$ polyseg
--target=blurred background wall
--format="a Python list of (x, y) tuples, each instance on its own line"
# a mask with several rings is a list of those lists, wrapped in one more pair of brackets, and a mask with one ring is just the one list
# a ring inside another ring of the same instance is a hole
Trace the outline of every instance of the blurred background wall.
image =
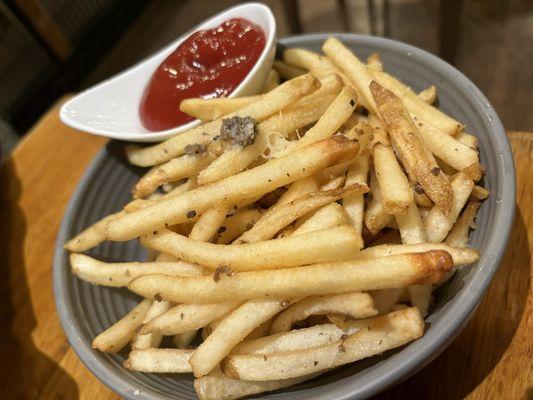
[[(232, 0), (0, 0), (0, 141), (5, 155), (34, 122), (62, 95), (81, 90), (114, 74), (147, 56), (212, 14), (239, 2)], [(533, 130), (533, 97), (530, 93), (533, 87), (533, 0), (267, 0), (277, 19), (279, 37), (298, 33), (344, 31), (385, 36), (418, 46), (444, 58), (456, 66), (477, 84), (495, 106), (508, 130)]]

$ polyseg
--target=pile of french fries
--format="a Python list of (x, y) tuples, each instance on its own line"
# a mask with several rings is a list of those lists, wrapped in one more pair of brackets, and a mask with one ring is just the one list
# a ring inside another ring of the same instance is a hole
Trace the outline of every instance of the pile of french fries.
[[(124, 367), (146, 373), (194, 373), (196, 391), (201, 399), (232, 399), (286, 387), (312, 378), (331, 369), (399, 347), (423, 335), (433, 288), (448, 279), (456, 268), (475, 262), (480, 254), (468, 246), (468, 237), (481, 202), (489, 192), (475, 183), (483, 177), (475, 137), (467, 133), (464, 126), (432, 105), (437, 95), (434, 85), (417, 94), (385, 71), (377, 53), (364, 62), (333, 37), (323, 43), (324, 56), (302, 49), (286, 49), (283, 62), (277, 60), (261, 95), (230, 99), (192, 99), (182, 102), (181, 109), (206, 123), (151, 147), (128, 147), (127, 152), (131, 164), (152, 168), (134, 185), (133, 198), (120, 212), (110, 215), (70, 240), (65, 247), (71, 251), (72, 271), (81, 279), (103, 286), (125, 287), (144, 298), (131, 312), (95, 338), (92, 347), (105, 352), (118, 352), (129, 344), (131, 349)], [(106, 240), (124, 241), (136, 238), (158, 256), (153, 262), (106, 263), (80, 253)], [(246, 145), (221, 139), (221, 130), (236, 117), (255, 120), (254, 134)], [(172, 337), (173, 347), (160, 347), (164, 336)]]

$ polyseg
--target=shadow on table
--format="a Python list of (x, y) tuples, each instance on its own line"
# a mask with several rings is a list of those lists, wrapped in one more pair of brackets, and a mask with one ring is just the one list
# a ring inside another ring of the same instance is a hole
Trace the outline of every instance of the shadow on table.
[[(514, 225), (509, 240), (513, 245), (505, 253), (500, 266), (480, 305), (471, 320), (460, 335), (446, 350), (424, 369), (404, 382), (377, 396), (373, 399), (463, 399), (477, 387), (495, 367), (510, 344), (523, 315), (528, 294), (531, 256), (528, 245), (527, 230), (521, 211), (517, 207)], [(515, 253), (514, 261), (518, 259), (515, 254), (521, 254), (522, 263), (511, 263), (511, 252)]]
[(27, 227), (27, 222), (19, 207), (22, 191), (17, 175), (16, 166), (9, 160), (0, 167), (0, 252), (2, 259), (0, 270), (0, 298), (2, 302), (0, 309), (0, 374), (2, 381), (0, 388), (0, 399), (31, 399), (42, 398), (41, 392), (52, 377), (62, 379), (61, 396), (66, 399), (79, 398), (77, 384), (60, 366), (37, 348), (32, 338), (32, 332), (36, 326), (36, 320), (32, 304), (29, 281), (26, 273), (24, 241)]

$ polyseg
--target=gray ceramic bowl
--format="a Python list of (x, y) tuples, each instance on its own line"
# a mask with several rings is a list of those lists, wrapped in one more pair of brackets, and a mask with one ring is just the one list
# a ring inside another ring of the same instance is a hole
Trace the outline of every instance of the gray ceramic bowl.
[[(471, 81), (454, 68), (432, 55), (408, 45), (380, 38), (346, 34), (337, 36), (363, 58), (374, 52), (379, 52), (387, 70), (418, 91), (434, 83), (437, 87), (441, 109), (467, 125), (468, 131), (479, 137), (481, 160), (487, 171), (484, 184), (491, 192), (490, 198), (482, 204), (478, 219), (478, 228), (472, 235), (472, 244), (482, 252), (479, 262), (463, 269), (448, 283), (439, 289), (436, 295), (436, 305), (427, 320), (427, 333), (420, 339), (401, 349), (336, 370), (305, 384), (264, 396), (270, 398), (301, 399), (345, 399), (366, 398), (381, 391), (420, 369), (438, 355), (454, 338), (465, 324), (479, 302), (497, 267), (505, 248), (513, 218), (515, 199), (515, 183), (512, 157), (503, 128), (492, 106)], [(126, 399), (195, 399), (191, 375), (156, 375), (131, 372), (121, 367), (126, 354), (107, 355), (91, 349), (91, 341), (99, 333), (123, 316), (138, 300), (124, 289), (111, 289), (91, 285), (79, 280), (71, 274), (67, 255), (62, 246), (67, 239), (107, 214), (118, 210), (128, 201), (132, 184), (136, 181), (139, 172), (126, 164), (116, 153), (119, 144), (111, 142), (95, 159), (83, 178), (70, 202), (59, 233), (54, 263), (54, 286), (58, 312), (69, 342), (87, 367), (105, 384)], [(135, 241), (123, 243), (105, 243), (90, 251), (89, 255), (108, 260), (138, 260), (146, 256)], [(318, 51), (327, 34), (293, 37), (282, 41), (284, 45), (303, 47)]]

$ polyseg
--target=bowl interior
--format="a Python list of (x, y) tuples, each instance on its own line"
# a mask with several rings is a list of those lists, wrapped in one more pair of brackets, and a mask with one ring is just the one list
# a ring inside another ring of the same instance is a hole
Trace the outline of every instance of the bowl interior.
[[(481, 160), (487, 171), (484, 184), (491, 192), (490, 198), (483, 203), (478, 216), (477, 229), (471, 236), (472, 245), (481, 251), (480, 262), (463, 269), (437, 291), (435, 308), (427, 320), (428, 329), (424, 337), (404, 348), (333, 371), (307, 383), (265, 396), (269, 398), (300, 399), (332, 399), (365, 398), (380, 391), (417, 370), (428, 362), (453, 339), (477, 305), (496, 268), (505, 247), (514, 212), (514, 172), (510, 150), (501, 124), (493, 109), (476, 87), (457, 70), (428, 53), (410, 46), (384, 39), (353, 35), (339, 35), (342, 41), (364, 59), (373, 52), (379, 52), (386, 69), (416, 90), (420, 90), (432, 84), (437, 86), (440, 108), (465, 124), (468, 131), (479, 138)], [(131, 372), (122, 367), (126, 354), (107, 355), (93, 350), (90, 344), (95, 336), (123, 316), (139, 300), (124, 289), (113, 289), (94, 286), (78, 280), (71, 274), (67, 255), (61, 248), (67, 239), (107, 214), (118, 210), (129, 200), (131, 188), (141, 171), (126, 164), (120, 156), (121, 143), (111, 142), (92, 164), (71, 201), (58, 238), (54, 274), (57, 307), (65, 330), (72, 346), (89, 369), (103, 382), (123, 397), (130, 399), (195, 399), (191, 375), (154, 375)], [(134, 240), (126, 243), (104, 243), (88, 252), (91, 256), (112, 261), (142, 259), (146, 255)], [(287, 46), (302, 47), (318, 51), (327, 34), (288, 38), (281, 42)]]

